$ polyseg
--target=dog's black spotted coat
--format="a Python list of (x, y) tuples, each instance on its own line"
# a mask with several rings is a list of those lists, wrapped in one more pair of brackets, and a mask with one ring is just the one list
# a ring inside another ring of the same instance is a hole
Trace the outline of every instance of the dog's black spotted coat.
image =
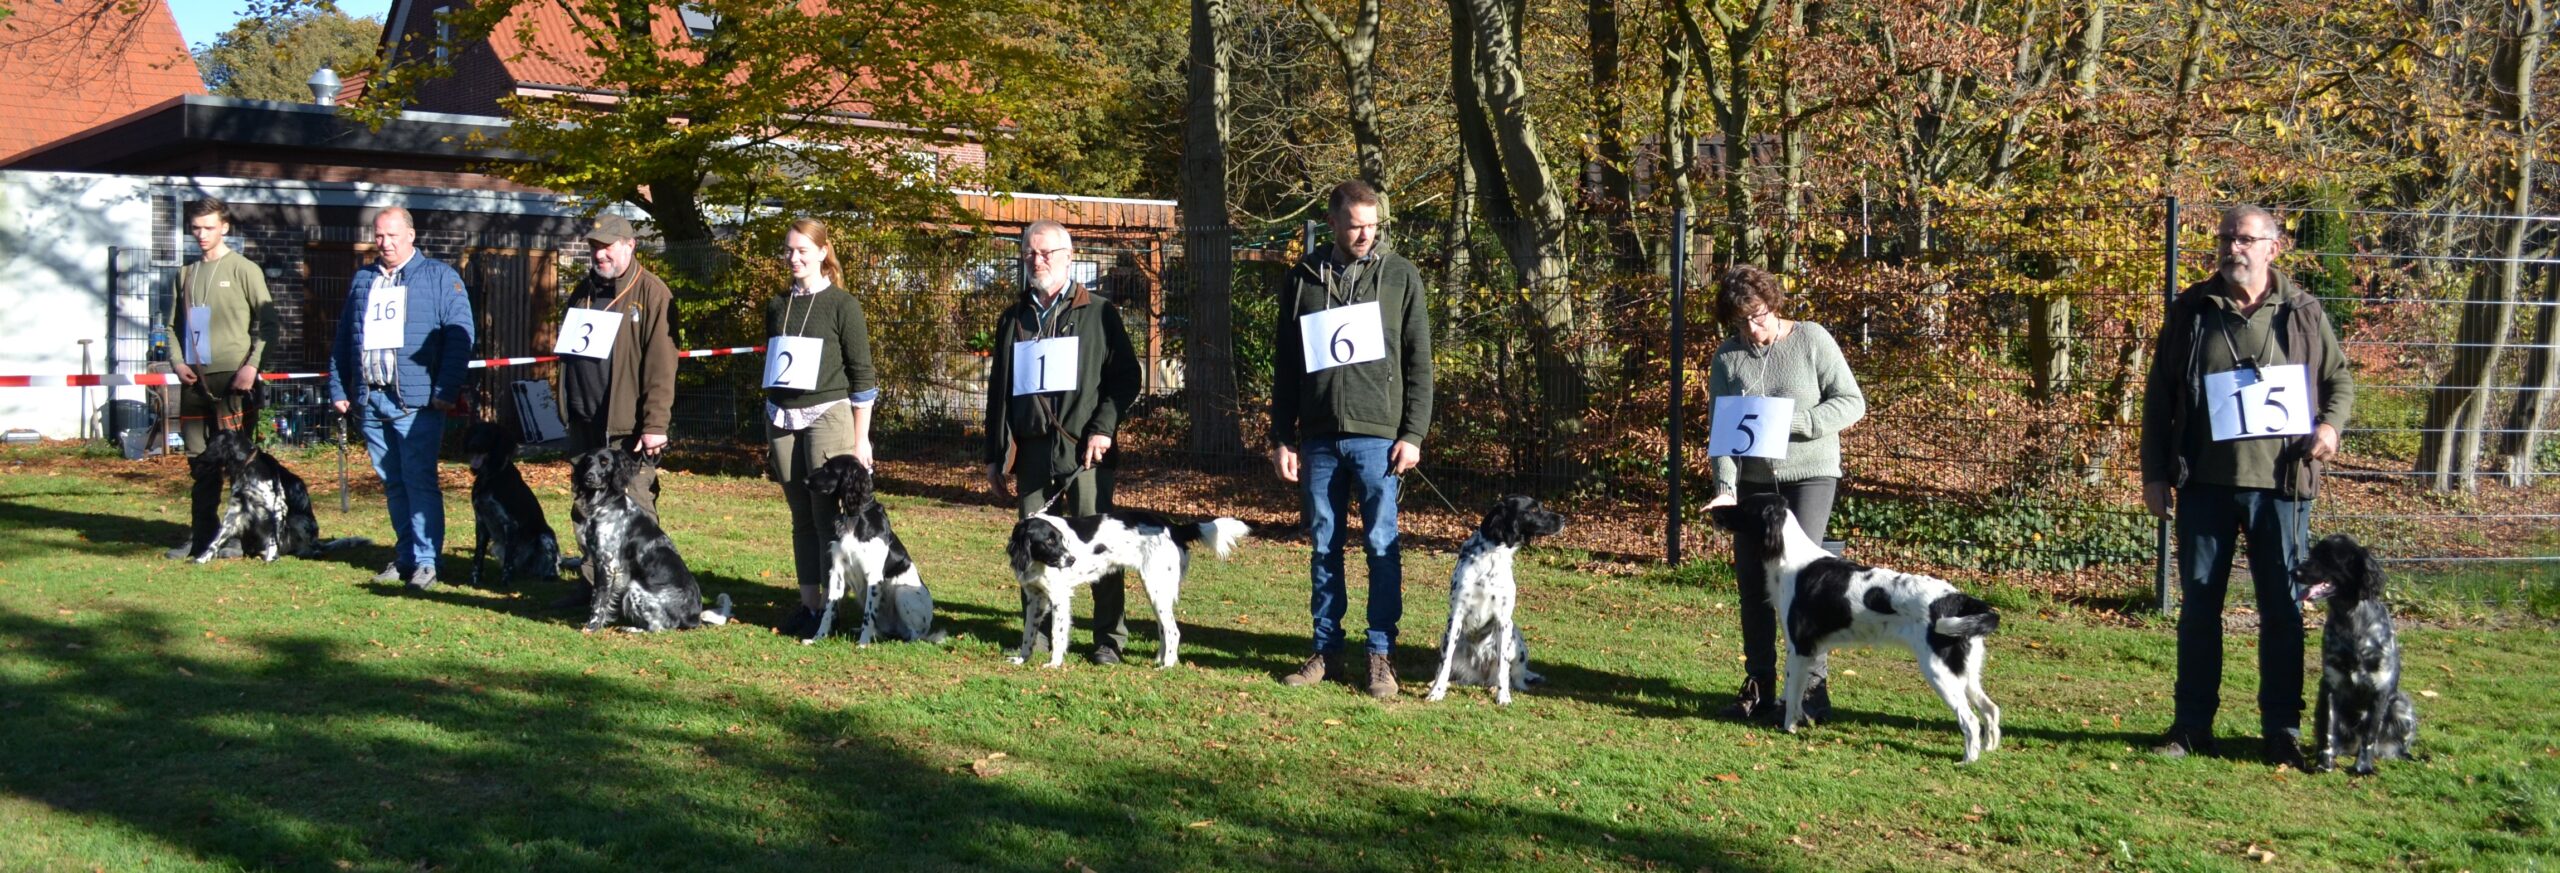
[(485, 559), (493, 549), (499, 565), (499, 586), (510, 586), (519, 576), (556, 580), (560, 561), (558, 540), (537, 499), (514, 462), (519, 443), (510, 428), (497, 422), (478, 422), (465, 432), (464, 446), (474, 479), (470, 495), (475, 517), (471, 581), (476, 586), (482, 577)]
[(2325, 583), (2332, 588), (2321, 643), (2322, 674), (2315, 705), (2315, 767), (2332, 770), (2338, 754), (2353, 755), (2352, 772), (2361, 775), (2374, 773), (2378, 759), (2409, 759), (2418, 724), (2413, 702), (2400, 687), (2401, 658), (2392, 615), (2384, 595), (2384, 573), (2368, 551), (2347, 535), (2332, 535), (2315, 544), (2297, 572), (2299, 581), (2315, 586)]
[(1041, 513), (1019, 520), (1007, 542), (1007, 556), (1022, 588), (1025, 634), (1014, 661), (1027, 664), (1037, 653), (1030, 651), (1035, 628), (1046, 625), (1050, 645), (1047, 667), (1062, 666), (1068, 638), (1068, 607), (1074, 588), (1090, 585), (1114, 571), (1131, 571), (1138, 577), (1153, 607), (1164, 644), (1157, 663), (1161, 668), (1176, 665), (1180, 632), (1172, 613), (1189, 561), (1189, 546), (1205, 542), (1222, 559), (1249, 530), (1245, 524), (1229, 517), (1191, 524), (1175, 524), (1163, 515), (1139, 511), (1117, 510), (1106, 513), (1068, 518)]
[(619, 624), (645, 631), (695, 628), (705, 620), (699, 583), (653, 514), (631, 499), (623, 490), (646, 460), (620, 448), (604, 448), (580, 455), (573, 463), (573, 486), (586, 523), (581, 545), (586, 560), (597, 564), (594, 576), (598, 583), (586, 629), (592, 631)]
[(197, 563), (206, 563), (236, 539), (242, 554), (254, 554), (271, 563), (283, 554), (312, 558), (335, 543), (321, 543), (305, 483), (272, 455), (257, 448), (247, 435), (239, 431), (216, 431), (202, 453), (189, 461), (191, 474), (198, 479), (228, 477), (231, 487), (218, 527), (204, 550), (192, 558)]
[(903, 641), (938, 641), (944, 636), (932, 630), (933, 600), (904, 544), (892, 528), (885, 508), (876, 497), (874, 473), (851, 454), (832, 457), (809, 477), (808, 488), (829, 500), (834, 508), (833, 537), (827, 545), (827, 602), (811, 640), (834, 630), (839, 601), (849, 595), (855, 597), (861, 620), (855, 626), (856, 644), (865, 646), (880, 636)]
[(1517, 585), (1512, 566), (1516, 552), (1532, 540), (1561, 531), (1566, 520), (1526, 495), (1510, 495), (1497, 502), (1462, 546), (1451, 578), (1450, 619), (1441, 641), (1441, 664), (1425, 699), (1442, 700), (1451, 682), (1495, 688), (1496, 704), (1509, 704), (1512, 693), (1544, 680), (1528, 668), (1528, 643), (1516, 624)]

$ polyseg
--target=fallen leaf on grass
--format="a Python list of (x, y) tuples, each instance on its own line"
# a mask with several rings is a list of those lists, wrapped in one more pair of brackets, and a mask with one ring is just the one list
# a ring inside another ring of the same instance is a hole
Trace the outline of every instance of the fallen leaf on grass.
[(1322, 720), (1322, 724), (1329, 726), (1338, 726), (1342, 724), (1341, 720), (1332, 718), (1329, 718)]
[(2438, 692), (2430, 689), (2423, 689), (2418, 692), (2420, 696), (2432, 699), (2439, 696)]
[(1215, 819), (1205, 819), (1189, 823), (1186, 827), (1195, 829), (1204, 828), (1214, 823)]
[(1741, 778), (1737, 773), (1722, 773), (1716, 775), (1714, 778), (1720, 781), (1731, 783), (1739, 782)]
[(176, 668), (177, 672), (183, 676), (192, 677), (195, 675), (185, 667), (181, 666)]

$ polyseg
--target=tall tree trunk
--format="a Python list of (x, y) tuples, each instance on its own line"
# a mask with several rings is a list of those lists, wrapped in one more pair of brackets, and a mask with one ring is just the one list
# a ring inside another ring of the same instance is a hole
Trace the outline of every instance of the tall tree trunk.
[(1317, 5), (1317, 0), (1296, 0), (1296, 5), (1324, 35), (1342, 66), (1346, 87), (1347, 108), (1359, 177), (1382, 194), (1382, 215), (1391, 214), (1392, 198), (1386, 184), (1386, 147), (1379, 123), (1375, 55), (1381, 20), (1380, 0), (1361, 0), (1348, 29), (1340, 25)]
[(1709, 44), (1690, 3), (1673, 3), (1682, 32), (1689, 38), (1723, 145), (1720, 173), (1725, 214), (1725, 251), (1731, 262), (1758, 262), (1766, 256), (1765, 237), (1757, 217), (1757, 194), (1752, 177), (1757, 132), (1759, 43), (1776, 13), (1776, 0), (1760, 0), (1739, 17), (1717, 4), (1705, 5), (1722, 39), (1720, 46)]
[(1185, 376), (1189, 391), (1189, 449), (1198, 453), (1230, 454), (1243, 452), (1235, 378), (1231, 290), (1233, 285), (1232, 236), (1227, 210), (1228, 62), (1231, 49), (1231, 10), (1226, 0), (1191, 0), (1190, 48), (1187, 63), (1188, 93), (1179, 208), (1185, 253), (1193, 279), (1189, 303), (1190, 323), (1185, 349)]
[[(1676, 215), (1687, 215), (1694, 222), (1696, 204), (1692, 181), (1696, 144), (1690, 123), (1687, 86), (1693, 63), (1692, 44), (1677, 21), (1664, 21), (1662, 43), (1660, 113), (1662, 119), (1661, 154), (1658, 170), (1662, 184), (1668, 186), (1670, 205)], [(1667, 277), (1675, 273), (1668, 258), (1676, 247), (1667, 240), (1658, 248), (1657, 271)], [(1672, 234), (1688, 234), (1692, 230), (1684, 225), (1670, 228)], [(1677, 9), (1685, 4), (1675, 2), (1666, 5)]]
[[(2513, 300), (2524, 281), (2522, 262), (2536, 181), (2533, 170), (2538, 156), (2539, 123), (2534, 90), (2543, 48), (2552, 24), (2546, 0), (2516, 0), (2511, 7), (2515, 27), (2507, 32), (2493, 65), (2498, 90), (2507, 96), (2500, 107), (2517, 141), (2515, 158), (2508, 174), (2515, 223), (2507, 234), (2507, 261), (2501, 265), (2502, 280)], [(2560, 322), (2560, 310), (2547, 305), (2542, 308), (2535, 344), (2527, 358), (2524, 377), (2504, 423), (2508, 432), (2501, 442), (2509, 485), (2524, 488), (2532, 478), (2539, 433), (2550, 406), (2550, 394), (2555, 377), (2560, 377), (2560, 356), (2554, 355), (2555, 322)], [(2560, 304), (2560, 279), (2546, 267), (2545, 299)]]
[(2502, 234), (2502, 260), (2495, 268), (2475, 276), (2461, 322), (2460, 343), (2452, 370), (2431, 396), (2419, 464), (2433, 488), (2476, 490), (2486, 422), (2490, 420), (2491, 389), (2510, 340), (2523, 280), (2523, 258), (2531, 226), (2535, 121), (2532, 85), (2549, 22), (2544, 0), (2514, 0), (2491, 64), (2493, 118), (2519, 141), (2502, 174), (2512, 220)]
[[(2524, 368), (2523, 378), (2507, 416), (2501, 450), (2506, 457), (2506, 480), (2511, 487), (2528, 487), (2540, 472), (2537, 459), (2545, 432), (2554, 427), (2555, 394), (2560, 394), (2560, 269), (2545, 267), (2538, 304), (2539, 322)], [(2546, 253), (2545, 258), (2560, 256), (2560, 252)]]
[(1617, 273), (1630, 274), (1644, 271), (1647, 258), (1642, 235), (1636, 229), (1634, 217), (1636, 202), (1632, 180), (1625, 101), (1622, 89), (1622, 61), (1617, 0), (1586, 0), (1590, 85), (1596, 105), (1596, 161), (1598, 165), (1599, 196), (1596, 205), (1608, 224), (1611, 247), (1616, 256)]
[[(2030, 366), (2034, 399), (2049, 402), (2064, 390), (2069, 379), (2077, 343), (2072, 327), (2075, 301), (2067, 292), (2055, 290), (2028, 298)], [(2063, 145), (2067, 170), (2073, 178), (2085, 178), (2091, 166), (2088, 138), (2080, 121), (2097, 95), (2097, 76), (2104, 52), (2106, 17), (2104, 0), (2082, 0), (2080, 20), (2067, 44), (2075, 100), (2066, 113), (2070, 121)], [(2049, 254), (2051, 275), (2043, 278), (2060, 279), (2077, 272), (2080, 266), (2077, 258), (2057, 252)], [(2057, 234), (2039, 231), (2036, 238), (2049, 241)], [(2033, 42), (2033, 34), (2026, 34), (2024, 41)], [(2012, 118), (2024, 118), (2022, 111)]]

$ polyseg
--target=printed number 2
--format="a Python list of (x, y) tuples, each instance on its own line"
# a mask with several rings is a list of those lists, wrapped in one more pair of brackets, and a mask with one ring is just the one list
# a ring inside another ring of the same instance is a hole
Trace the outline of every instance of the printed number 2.
[(1735, 428), (1744, 435), (1745, 441), (1729, 454), (1740, 455), (1748, 453), (1756, 443), (1757, 435), (1752, 423), (1760, 417), (1757, 413), (1750, 413), (1742, 415), (1736, 422)]
[(1335, 363), (1340, 364), (1348, 361), (1357, 354), (1356, 346), (1351, 338), (1346, 337), (1342, 334), (1350, 325), (1346, 323), (1337, 327), (1332, 336), (1328, 349)]

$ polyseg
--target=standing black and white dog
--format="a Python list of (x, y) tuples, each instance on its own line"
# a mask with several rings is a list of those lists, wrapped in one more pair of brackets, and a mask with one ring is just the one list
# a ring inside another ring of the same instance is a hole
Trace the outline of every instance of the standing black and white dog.
[(587, 522), (580, 535), (585, 560), (594, 564), (597, 587), (584, 631), (591, 632), (619, 623), (641, 632), (693, 628), (705, 623), (725, 624), (732, 611), (729, 597), (721, 594), (716, 609), (704, 610), (698, 582), (653, 514), (633, 500), (623, 491), (646, 459), (617, 447), (586, 452), (574, 459), (572, 479), (575, 497)]
[(500, 570), (499, 586), (509, 586), (519, 574), (533, 578), (556, 579), (560, 560), (558, 541), (537, 500), (514, 461), (519, 442), (510, 427), (494, 422), (478, 422), (466, 431), (463, 443), (474, 479), (471, 491), (475, 520), (471, 583), (478, 585), (490, 546), (494, 542)]
[(827, 605), (808, 644), (827, 636), (835, 623), (838, 604), (857, 578), (862, 586), (856, 593), (862, 617), (856, 645), (868, 646), (879, 635), (895, 640), (938, 642), (943, 636), (932, 630), (933, 600), (903, 544), (891, 529), (884, 508), (875, 497), (873, 472), (852, 455), (839, 455), (809, 474), (807, 485), (812, 492), (832, 501), (835, 507), (834, 538), (828, 545)]
[(1762, 493), (1712, 511), (1716, 525), (1744, 537), (1760, 538), (1770, 571), (1770, 598), (1788, 643), (1784, 727), (1791, 734), (1802, 716), (1805, 690), (1834, 648), (1898, 643), (1913, 652), (1921, 674), (1954, 713), (1965, 742), (1963, 762), (1974, 762), (1982, 751), (1997, 750), (2000, 740), (2000, 710), (1983, 690), (1984, 637), (1997, 629), (1998, 616), (1987, 603), (1961, 592), (1945, 580), (1862, 565), (1833, 556), (1800, 530), (1783, 496)]
[(1435, 701), (1443, 699), (1451, 682), (1495, 688), (1496, 703), (1507, 706), (1513, 692), (1544, 680), (1528, 668), (1528, 646), (1514, 619), (1518, 595), (1512, 564), (1516, 551), (1533, 539), (1562, 531), (1565, 517), (1544, 508), (1534, 498), (1513, 494), (1496, 503), (1461, 547), (1451, 581), (1449, 625), (1443, 639), (1441, 665), (1425, 699)]
[(1223, 517), (1191, 524), (1176, 524), (1160, 514), (1119, 510), (1103, 514), (1068, 518), (1041, 513), (1019, 521), (1008, 542), (1007, 553), (1024, 593), (1024, 637), (1012, 662), (1027, 663), (1031, 657), (1031, 632), (1037, 622), (1046, 621), (1051, 647), (1046, 666), (1054, 668), (1063, 664), (1069, 636), (1071, 595), (1077, 587), (1090, 585), (1116, 568), (1136, 572), (1155, 611), (1162, 640), (1159, 668), (1175, 666), (1180, 635), (1173, 611), (1189, 563), (1189, 546), (1205, 541), (1222, 560), (1250, 529), (1242, 521)]
[(231, 494), (212, 539), (192, 560), (200, 564), (208, 562), (236, 540), (241, 554), (255, 554), (270, 563), (283, 554), (312, 558), (327, 550), (369, 542), (359, 537), (320, 542), (306, 484), (272, 455), (256, 447), (247, 434), (232, 430), (212, 433), (203, 452), (190, 460), (191, 474), (197, 478), (229, 476)]
[(2307, 560), (2296, 569), (2298, 580), (2314, 589), (2328, 588), (2328, 613), (2322, 636), (2322, 674), (2315, 710), (2316, 769), (2333, 770), (2338, 753), (2354, 755), (2353, 774), (2370, 775), (2381, 758), (2408, 759), (2418, 724), (2411, 699), (2399, 688), (2401, 661), (2390, 609), (2384, 598), (2384, 573), (2369, 552), (2348, 535), (2332, 535), (2314, 544)]

